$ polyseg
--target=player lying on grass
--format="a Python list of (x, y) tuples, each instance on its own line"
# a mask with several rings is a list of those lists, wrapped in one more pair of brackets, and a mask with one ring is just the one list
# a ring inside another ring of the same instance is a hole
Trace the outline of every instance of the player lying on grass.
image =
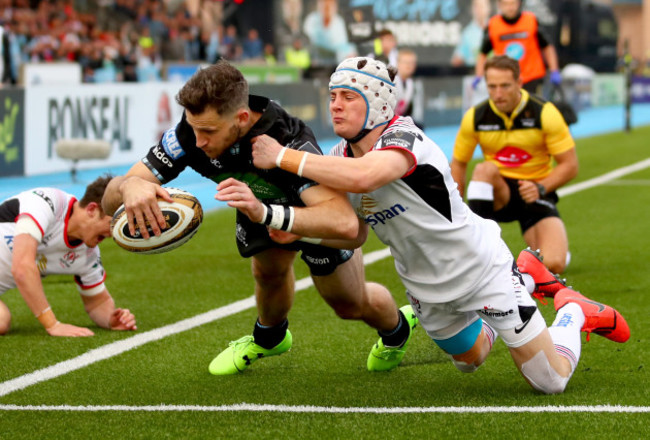
[[(167, 131), (142, 161), (135, 164), (125, 176), (115, 178), (107, 188), (103, 203), (106, 213), (112, 213), (124, 202), (131, 228), (136, 222), (147, 237), (145, 219), (156, 235), (165, 224), (155, 196), (169, 201), (169, 196), (160, 185), (174, 179), (188, 166), (217, 183), (217, 198), (238, 209), (236, 236), (239, 252), (244, 257), (251, 257), (258, 316), (252, 333), (233, 342), (210, 363), (209, 370), (214, 375), (237, 374), (261, 358), (284, 353), (292, 347), (292, 335), (288, 328), (288, 313), (293, 303), (295, 284), (293, 264), (297, 251), (301, 251), (319, 293), (341, 318), (361, 320), (379, 331), (380, 338), (368, 358), (367, 365), (369, 370), (389, 370), (399, 365), (416, 320), (409, 306), (400, 312), (388, 290), (377, 284), (365, 282), (361, 251), (342, 250), (324, 246), (336, 245), (339, 238), (351, 239), (358, 236), (359, 222), (344, 194), (282, 170), (262, 170), (252, 165), (251, 138), (265, 133), (290, 148), (320, 154), (320, 150), (312, 132), (302, 121), (289, 115), (276, 103), (266, 98), (248, 94), (248, 85), (240, 72), (225, 61), (198, 71), (180, 90), (176, 100), (186, 109), (177, 127)], [(270, 239), (267, 227), (293, 231), (305, 236), (320, 234), (324, 239), (299, 241), (288, 245), (280, 245)], [(260, 198), (266, 213), (251, 221), (243, 212), (250, 203), (262, 209)], [(348, 241), (350, 250), (358, 246)]]
[[(397, 271), (420, 323), (437, 345), (445, 351), (460, 371), (473, 372), (484, 362), (497, 336), (501, 336), (520, 372), (533, 388), (547, 394), (563, 392), (577, 365), (581, 350), (580, 331), (595, 332), (617, 342), (625, 342), (629, 337), (629, 329), (623, 317), (611, 307), (590, 300), (567, 288), (546, 269), (537, 254), (528, 250), (522, 252), (516, 264), (508, 248), (501, 238), (498, 224), (474, 214), (461, 198), (444, 154), (437, 145), (415, 126), (410, 118), (394, 117), (393, 110), (395, 103), (393, 84), (395, 69), (372, 59), (359, 57), (343, 61), (330, 78), (330, 113), (336, 134), (344, 138), (333, 150), (330, 156), (320, 156), (284, 148), (268, 136), (257, 137), (253, 144), (254, 163), (259, 167), (271, 169), (277, 166), (342, 191), (346, 191), (358, 215), (391, 250)], [(554, 297), (557, 314), (553, 324), (548, 328), (530, 293)]]
[[(90, 336), (94, 334), (90, 329), (59, 322), (51, 308), (45, 295), (41, 278), (51, 274), (73, 274), (86, 311), (90, 317), (98, 326), (113, 330), (137, 330), (135, 316), (127, 309), (117, 308), (104, 283), (105, 273), (101, 262), (98, 244), (105, 238), (110, 236), (110, 216), (105, 215), (100, 205), (103, 193), (111, 177), (100, 177), (89, 185), (82, 199), (78, 200), (73, 196), (55, 188), (36, 188), (23, 192), (0, 203), (0, 235), (4, 238), (0, 244), (0, 295), (13, 287), (17, 287), (28, 306), (51, 336)], [(5, 334), (10, 330), (11, 314), (7, 306), (0, 300), (0, 334)]]

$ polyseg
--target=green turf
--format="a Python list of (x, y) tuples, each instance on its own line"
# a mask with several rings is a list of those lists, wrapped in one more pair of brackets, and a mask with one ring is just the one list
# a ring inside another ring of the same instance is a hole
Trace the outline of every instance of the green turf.
[[(650, 259), (647, 232), (650, 209), (650, 170), (643, 170), (610, 183), (562, 198), (560, 209), (568, 229), (573, 260), (565, 275), (573, 286), (593, 298), (616, 306), (629, 321), (633, 337), (625, 344), (617, 344), (595, 335), (584, 345), (581, 361), (564, 395), (546, 396), (534, 392), (519, 375), (502, 342), (498, 342), (485, 365), (471, 376), (456, 371), (420, 328), (415, 334), (402, 366), (391, 373), (367, 373), (364, 362), (377, 335), (361, 323), (341, 321), (312, 288), (298, 293), (289, 319), (295, 343), (290, 353), (260, 361), (239, 376), (213, 377), (207, 371), (208, 362), (231, 341), (251, 332), (256, 315), (254, 308), (146, 345), (70, 373), (1, 397), (0, 404), (31, 405), (185, 405), (214, 406), (236, 404), (304, 405), (342, 407), (444, 407), (608, 405), (647, 406), (649, 382), (646, 375), (648, 346), (650, 291), (647, 263)], [(0, 438), (16, 439), (53, 438), (371, 438), (581, 438), (647, 438), (649, 414), (568, 413), (564, 414), (328, 414), (259, 412), (116, 412), (0, 411)], [(118, 305), (130, 308), (136, 315), (140, 334), (251, 296), (253, 287), (249, 263), (236, 255), (232, 209), (210, 213), (194, 239), (170, 254), (146, 256), (129, 254), (109, 242), (102, 244), (102, 254), (108, 273), (107, 284)], [(12, 333), (0, 339), (0, 383), (134, 335), (106, 331), (92, 326), (68, 277), (45, 278), (45, 289), (59, 320), (91, 327), (97, 336), (89, 339), (48, 338), (15, 289), (2, 296), (14, 315)], [(578, 141), (581, 174), (576, 181), (585, 180), (650, 157), (647, 145), (650, 126), (626, 134), (620, 133)], [(367, 267), (367, 278), (388, 285), (400, 305), (407, 301), (389, 257)], [(524, 246), (516, 224), (503, 225), (503, 236), (516, 254)], [(363, 249), (368, 253), (383, 247), (373, 236)], [(297, 279), (308, 275), (303, 262), (296, 262)], [(552, 305), (539, 307), (549, 323), (553, 316)]]

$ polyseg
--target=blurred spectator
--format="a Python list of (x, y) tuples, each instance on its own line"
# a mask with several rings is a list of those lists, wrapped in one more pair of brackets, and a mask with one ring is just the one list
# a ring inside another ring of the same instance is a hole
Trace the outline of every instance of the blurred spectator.
[(200, 60), (204, 60), (211, 64), (215, 63), (220, 57), (220, 52), (222, 48), (221, 44), (221, 40), (223, 32), (223, 26), (219, 25), (214, 29), (204, 29), (201, 31), (201, 35), (199, 43), (199, 51), (197, 59)]
[(393, 33), (388, 29), (383, 29), (378, 33), (378, 37), (375, 41), (375, 50), (373, 54), (368, 55), (388, 65), (397, 66), (398, 58), (398, 54), (397, 41)]
[(415, 88), (413, 78), (417, 65), (417, 56), (415, 52), (409, 49), (401, 49), (398, 54), (398, 58), (397, 63), (398, 73), (395, 79), (397, 98), (397, 102), (395, 112), (398, 116), (412, 116), (413, 102)]
[(0, 88), (5, 84), (14, 84), (15, 81), (12, 56), (11, 55), (11, 39), (10, 32), (5, 27), (2, 18), (0, 18)]
[(270, 66), (273, 66), (277, 64), (277, 59), (275, 53), (275, 49), (273, 45), (269, 43), (267, 43), (264, 47), (264, 59), (266, 64)]
[(338, 0), (318, 0), (316, 10), (308, 14), (304, 21), (303, 30), (308, 37), (312, 46), (316, 49), (315, 60), (321, 63), (336, 63), (348, 57), (356, 55), (356, 49), (348, 40), (346, 27), (343, 19), (338, 13)]
[(228, 60), (233, 61), (237, 61), (241, 60), (243, 53), (242, 47), (237, 34), (237, 28), (233, 25), (228, 25), (226, 28), (225, 34), (222, 41), (223, 50), (221, 55)]
[(245, 60), (259, 60), (263, 59), (264, 53), (264, 46), (262, 41), (259, 36), (258, 30), (253, 28), (248, 31), (247, 37), (244, 41), (242, 45), (243, 52), (242, 53), (242, 58)]
[(463, 28), (461, 35), (460, 40), (453, 53), (451, 61), (452, 66), (458, 67), (463, 66), (474, 66), (482, 43), (485, 28), (490, 17), (490, 0), (472, 0), (472, 21)]
[(311, 64), (310, 54), (308, 50), (303, 47), (302, 40), (300, 37), (296, 37), (293, 41), (293, 45), (285, 50), (285, 60), (286, 64), (290, 66), (297, 67), (304, 70), (309, 68)]

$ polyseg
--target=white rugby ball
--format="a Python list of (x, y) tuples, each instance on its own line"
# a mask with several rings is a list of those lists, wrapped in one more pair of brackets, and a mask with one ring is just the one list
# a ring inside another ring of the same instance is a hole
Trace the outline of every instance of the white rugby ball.
[(159, 236), (155, 236), (147, 221), (147, 227), (150, 237), (147, 239), (143, 238), (137, 225), (134, 235), (129, 232), (128, 221), (124, 205), (120, 206), (113, 216), (111, 223), (111, 233), (114, 240), (120, 247), (132, 252), (144, 254), (153, 254), (165, 252), (175, 249), (188, 241), (197, 231), (203, 219), (203, 211), (199, 200), (188, 192), (174, 188), (165, 188), (173, 200), (173, 204), (158, 198), (158, 204), (166, 220), (167, 224)]

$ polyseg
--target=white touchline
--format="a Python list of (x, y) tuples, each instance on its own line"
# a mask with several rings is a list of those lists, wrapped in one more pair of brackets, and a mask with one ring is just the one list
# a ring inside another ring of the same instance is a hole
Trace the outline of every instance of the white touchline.
[[(255, 306), (255, 300), (253, 296), (242, 300), (172, 324), (149, 331), (93, 349), (79, 356), (27, 374), (0, 383), (0, 397), (36, 384), (68, 373), (120, 354), (150, 342), (194, 328), (251, 308)], [(635, 164), (621, 168), (592, 179), (558, 190), (559, 196), (566, 196), (610, 181), (631, 173), (650, 167), (650, 157)], [(386, 248), (364, 255), (364, 264), (368, 265), (387, 257), (390, 255), (390, 249)], [(311, 278), (304, 278), (296, 282), (296, 291), (303, 290), (313, 285)]]
[(0, 405), (0, 411), (51, 411), (74, 412), (100, 412), (104, 411), (141, 412), (279, 412), (302, 413), (363, 413), (386, 414), (422, 413), (569, 413), (650, 413), (650, 407), (646, 406), (639, 407), (631, 406), (605, 405), (583, 406), (491, 406), (469, 407), (444, 406), (440, 407), (331, 407), (304, 405), (286, 405), (252, 404), (242, 403), (240, 404), (213, 406), (185, 405), (163, 405), (141, 406), (111, 405), (75, 406), (63, 405)]

